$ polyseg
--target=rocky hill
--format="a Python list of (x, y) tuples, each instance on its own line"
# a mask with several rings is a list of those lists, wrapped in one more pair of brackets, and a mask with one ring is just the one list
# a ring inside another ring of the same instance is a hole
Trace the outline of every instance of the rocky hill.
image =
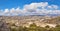
[[(23, 26), (24, 28), (24, 26), (28, 27), (30, 24), (34, 23), (38, 26), (45, 27), (47, 25), (51, 26), (49, 27), (55, 27), (58, 23), (60, 26), (60, 16), (0, 16), (0, 29), (3, 31), (7, 30), (5, 31), (10, 31), (10, 29), (11, 28), (14, 28), (14, 26), (19, 27), (19, 26)], [(5, 30), (3, 30), (3, 29), (4, 29)], [(9, 28), (9, 27), (10, 27), (10, 28)]]
[(45, 25), (45, 23), (54, 24), (60, 24), (60, 20), (59, 22), (60, 18), (59, 20), (60, 17), (58, 16), (52, 16), (54, 17), (48, 16), (0, 16), (0, 20), (4, 21), (9, 24), (13, 23), (18, 26), (23, 25), (29, 25), (31, 23), (37, 23), (35, 24), (39, 23), (38, 24), (44, 23)]

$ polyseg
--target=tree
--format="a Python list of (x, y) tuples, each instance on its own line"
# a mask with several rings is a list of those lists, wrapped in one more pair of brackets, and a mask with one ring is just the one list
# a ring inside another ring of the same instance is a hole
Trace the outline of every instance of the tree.
[(53, 30), (57, 31), (60, 31), (60, 25), (56, 25), (55, 29)]
[(24, 31), (22, 26), (19, 26), (18, 31)]
[(56, 27), (60, 27), (60, 25), (56, 25)]
[(51, 28), (48, 26), (48, 25), (44, 27), (46, 28)]
[(11, 31), (17, 31), (16, 28), (11, 28)]
[(48, 25), (44, 27), (46, 28), (47, 31), (51, 28), (48, 26)]

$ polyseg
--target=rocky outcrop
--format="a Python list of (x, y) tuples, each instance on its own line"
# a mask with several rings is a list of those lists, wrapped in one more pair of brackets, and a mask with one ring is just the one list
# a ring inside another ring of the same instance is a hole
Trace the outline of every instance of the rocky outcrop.
[(10, 31), (9, 27), (8, 26), (5, 21), (1, 20), (0, 21), (0, 31)]

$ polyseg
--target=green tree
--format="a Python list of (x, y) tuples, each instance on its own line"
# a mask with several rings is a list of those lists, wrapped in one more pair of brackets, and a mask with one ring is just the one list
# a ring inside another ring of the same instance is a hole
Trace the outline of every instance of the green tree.
[(57, 31), (60, 31), (60, 25), (56, 25), (55, 29), (53, 30)]
[(24, 31), (22, 26), (19, 26), (18, 31)]
[(17, 31), (16, 28), (12, 28), (9, 30), (13, 31)]
[(51, 28), (48, 26), (48, 25), (44, 27), (46, 28)]

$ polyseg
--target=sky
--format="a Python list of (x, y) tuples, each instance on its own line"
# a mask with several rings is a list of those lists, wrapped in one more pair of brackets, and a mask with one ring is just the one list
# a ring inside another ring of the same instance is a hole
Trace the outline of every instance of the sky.
[(10, 16), (15, 15), (58, 15), (56, 14), (60, 15), (60, 0), (0, 0), (0, 15)]
[(52, 4), (59, 5), (60, 7), (60, 0), (0, 0), (0, 9), (4, 9), (8, 8), (8, 9), (20, 7), (21, 9), (24, 5), (28, 4), (36, 2), (36, 3), (39, 2), (47, 2), (51, 5)]

